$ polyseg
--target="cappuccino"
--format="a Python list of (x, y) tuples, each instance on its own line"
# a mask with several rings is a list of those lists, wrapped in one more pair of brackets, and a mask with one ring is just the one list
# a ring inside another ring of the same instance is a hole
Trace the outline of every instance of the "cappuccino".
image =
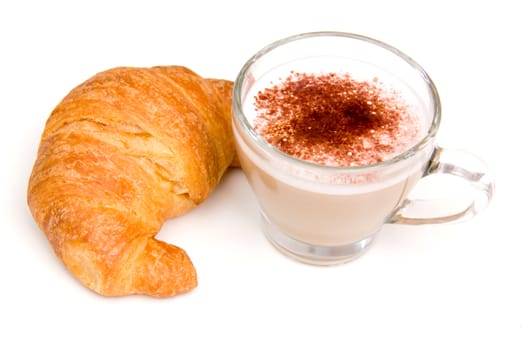
[[(248, 89), (244, 99), (243, 112), (260, 141), (265, 142), (283, 157), (272, 157), (254, 146), (234, 127), (241, 164), (258, 199), (265, 224), (265, 230), (271, 241), (282, 239), (293, 240), (295, 245), (303, 244), (325, 250), (345, 246), (367, 239), (377, 232), (384, 222), (401, 203), (423, 173), (423, 167), (420, 160), (406, 160), (387, 170), (369, 171), (367, 167), (390, 159), (406, 151), (420, 141), (425, 131), (424, 119), (418, 116), (418, 109), (406, 101), (407, 90), (387, 85), (388, 80), (381, 80), (377, 75), (363, 77), (363, 72), (378, 73), (368, 68), (359, 70), (362, 80), (342, 69), (340, 62), (327, 64), (324, 57), (321, 63), (314, 59), (290, 63), (267, 73)], [(341, 68), (327, 72), (303, 68), (324, 66)]]
[(238, 152), (242, 167), (259, 203), (265, 233), (276, 247), (300, 260), (317, 264), (331, 264), (346, 261), (353, 258), (371, 243), (373, 237), (396, 209), (400, 207), (407, 195), (423, 174), (433, 148), (430, 144), (411, 155), (410, 150), (420, 143), (427, 133), (430, 124), (428, 104), (422, 103), (411, 85), (390, 72), (368, 62), (335, 56), (308, 56), (280, 64), (265, 71), (253, 70), (253, 76), (247, 76), (242, 89), (242, 114), (234, 119), (234, 133)]

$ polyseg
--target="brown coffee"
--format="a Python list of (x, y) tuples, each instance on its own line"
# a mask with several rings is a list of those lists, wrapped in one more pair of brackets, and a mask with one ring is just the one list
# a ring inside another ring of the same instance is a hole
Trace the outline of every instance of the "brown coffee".
[(244, 152), (240, 153), (243, 168), (258, 199), (263, 214), (268, 222), (282, 232), (299, 241), (320, 246), (338, 246), (351, 244), (365, 239), (378, 231), (383, 224), (385, 219), (391, 215), (393, 210), (399, 206), (420, 177), (423, 169), (414, 169), (412, 174), (400, 178), (387, 186), (364, 192), (350, 193), (330, 193), (316, 191), (314, 187), (310, 190), (293, 186), (270, 174), (256, 165)]

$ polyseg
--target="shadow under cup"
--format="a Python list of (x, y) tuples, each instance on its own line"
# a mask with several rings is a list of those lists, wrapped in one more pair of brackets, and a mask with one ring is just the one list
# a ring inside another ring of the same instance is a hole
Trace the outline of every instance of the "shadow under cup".
[[(263, 229), (267, 237), (280, 251), (300, 261), (320, 265), (328, 265), (346, 262), (358, 256), (369, 247), (374, 237), (385, 223), (396, 222), (415, 224), (455, 221), (470, 217), (487, 205), (492, 194), (493, 185), (481, 163), (477, 162), (473, 169), (465, 169), (454, 160), (447, 167), (441, 160), (443, 150), (435, 145), (435, 136), (439, 126), (441, 115), (439, 96), (430, 78), (418, 64), (396, 49), (370, 38), (346, 33), (319, 32), (302, 34), (284, 39), (267, 46), (253, 56), (244, 66), (235, 81), (233, 95), (233, 130), (241, 165), (256, 196), (263, 219)], [(275, 80), (288, 76), (291, 70), (310, 73), (349, 73), (354, 80), (369, 81), (377, 79), (401, 94), (411, 111), (422, 118), (423, 131), (420, 140), (411, 148), (385, 161), (368, 166), (337, 167), (320, 165), (290, 156), (276, 149), (255, 131), (251, 123), (254, 112), (254, 94), (265, 89)], [(444, 217), (416, 218), (404, 217), (403, 208), (417, 204), (418, 200), (408, 200), (407, 196), (419, 179), (431, 173), (447, 173), (456, 175), (474, 184), (482, 194), (474, 199), (462, 211)]]

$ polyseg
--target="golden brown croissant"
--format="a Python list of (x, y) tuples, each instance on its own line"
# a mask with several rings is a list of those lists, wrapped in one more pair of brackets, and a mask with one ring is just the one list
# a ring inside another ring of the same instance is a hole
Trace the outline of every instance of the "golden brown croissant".
[(182, 214), (204, 201), (235, 157), (230, 110), (232, 81), (205, 79), (186, 68), (177, 66), (148, 68), (121, 67), (99, 73), (71, 91), (52, 112), (46, 124), (28, 187), (28, 205), (37, 224), (46, 235), (56, 254), (70, 271), (87, 287), (103, 295), (112, 296), (134, 294), (144, 294), (161, 297), (170, 296), (190, 290), (197, 285), (196, 272), (187, 254), (181, 249), (154, 238), (165, 220)]

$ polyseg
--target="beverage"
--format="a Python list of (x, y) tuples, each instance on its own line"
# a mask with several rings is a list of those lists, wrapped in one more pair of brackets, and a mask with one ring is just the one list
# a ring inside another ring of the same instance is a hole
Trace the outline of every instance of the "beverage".
[[(474, 215), (490, 201), (493, 185), (486, 173), (478, 160), (474, 159), (475, 168), (465, 168), (456, 159), (465, 160), (465, 154), (441, 149), (435, 145), (435, 137), (440, 121), (440, 106), (437, 91), (429, 77), (415, 62), (395, 49), (368, 38), (346, 33), (321, 32), (304, 34), (281, 40), (264, 48), (251, 58), (241, 70), (234, 85), (233, 98), (233, 131), (242, 167), (259, 203), (265, 234), (278, 249), (298, 260), (314, 264), (327, 265), (349, 261), (363, 253), (386, 222), (416, 224), (456, 221)], [(450, 216), (424, 217), (407, 217), (404, 210), (421, 202), (406, 199), (408, 194), (421, 177), (435, 173), (446, 173), (470, 181), (477, 194), (467, 208)]]
[[(424, 121), (402, 97), (402, 90), (389, 87), (374, 75), (365, 80), (357, 80), (343, 68), (353, 63), (339, 60), (327, 62), (327, 58), (310, 58), (289, 63), (267, 73), (247, 91), (243, 109), (250, 124), (264, 140), (285, 154), (301, 161), (334, 168), (343, 167), (368, 166), (391, 158), (404, 152), (418, 142), (421, 137)], [(323, 179), (316, 173), (316, 179), (308, 179), (308, 173), (299, 166), (275, 159), (273, 166), (267, 166), (264, 161), (257, 161), (259, 152), (243, 142), (238, 142), (238, 151), (243, 168), (258, 199), (266, 225), (266, 231), (272, 231), (271, 236), (287, 237), (299, 245), (303, 243), (323, 248), (347, 246), (367, 239), (378, 231), (388, 216), (400, 205), (423, 171), (423, 166), (417, 165), (397, 172), (377, 174), (366, 172), (343, 174), (336, 171)], [(330, 67), (332, 71), (320, 71), (318, 67)], [(368, 68), (368, 72), (379, 73)], [(359, 70), (362, 77), (364, 69)]]

